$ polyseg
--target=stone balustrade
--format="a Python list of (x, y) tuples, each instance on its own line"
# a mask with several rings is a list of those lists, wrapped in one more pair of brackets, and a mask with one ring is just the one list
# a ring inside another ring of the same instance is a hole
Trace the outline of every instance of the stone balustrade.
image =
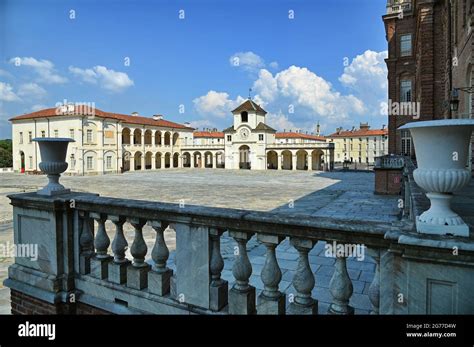
[[(414, 313), (474, 313), (474, 302), (467, 289), (472, 284), (474, 261), (474, 241), (467, 239), (443, 238), (417, 234), (410, 217), (394, 223), (333, 219), (286, 213), (251, 211), (101, 197), (93, 194), (73, 193), (52, 197), (24, 193), (10, 196), (14, 211), (15, 242), (39, 244), (39, 256), (36, 262), (17, 257), (4, 284), (14, 290), (55, 305), (67, 303), (71, 296), (78, 302), (114, 313), (187, 314), (318, 314), (318, 302), (313, 295), (319, 277), (313, 273), (308, 258), (310, 252), (319, 241), (342, 246), (361, 245), (369, 252), (376, 264), (375, 276), (368, 292), (373, 314)], [(328, 291), (332, 299), (327, 314), (350, 315), (355, 313), (350, 303), (354, 288), (347, 266), (347, 253), (335, 250), (335, 265)], [(282, 274), (276, 250), (286, 238), (299, 258), (292, 280), (292, 290), (286, 292), (281, 288)], [(264, 290), (259, 291), (251, 284), (251, 276), (256, 270), (249, 259), (247, 246), (252, 237), (265, 246), (265, 263), (258, 269)], [(222, 278), (224, 260), (221, 251), (221, 239), (224, 233), (236, 242), (232, 262), (232, 280)], [(169, 246), (164, 236), (165, 232), (176, 232), (176, 248), (170, 261)], [(156, 235), (152, 247), (148, 247), (143, 236), (144, 226), (151, 227)], [(133, 228), (133, 237), (127, 239), (124, 234), (124, 227)], [(454, 245), (462, 254), (461, 259), (450, 253)], [(458, 288), (454, 295), (444, 295), (449, 288)]]

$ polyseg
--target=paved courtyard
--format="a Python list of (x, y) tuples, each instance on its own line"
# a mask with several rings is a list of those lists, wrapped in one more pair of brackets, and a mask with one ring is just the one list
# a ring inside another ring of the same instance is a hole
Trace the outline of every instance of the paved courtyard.
[[(277, 211), (281, 213), (296, 213), (330, 217), (346, 220), (365, 220), (385, 222), (396, 221), (398, 212), (396, 198), (373, 195), (374, 175), (368, 172), (329, 172), (253, 171), (198, 169), (172, 169), (153, 172), (138, 172), (119, 175), (91, 176), (63, 176), (60, 182), (75, 191), (86, 191), (114, 197), (209, 206), (265, 211)], [(15, 174), (0, 174), (0, 243), (13, 242), (12, 227), (12, 209), (6, 195), (18, 192), (36, 190), (45, 184), (47, 177)], [(371, 307), (367, 296), (368, 288), (373, 278), (375, 265), (370, 257), (366, 256), (362, 262), (352, 258), (348, 260), (349, 275), (353, 281), (354, 291), (351, 302), (357, 313), (367, 314)], [(324, 256), (324, 242), (319, 242), (310, 253), (310, 263), (316, 278), (316, 286), (313, 292), (314, 297), (319, 300), (319, 312), (325, 313), (331, 300), (328, 288), (333, 271), (335, 259)], [(277, 255), (283, 275), (279, 290), (289, 293), (295, 293), (291, 283), (297, 264), (297, 253), (286, 239), (277, 249)], [(257, 242), (254, 236), (248, 245), (249, 255), (253, 268), (251, 283), (260, 291), (264, 288), (259, 274), (265, 262), (265, 247)], [(233, 278), (231, 269), (235, 242), (224, 233), (222, 240), (222, 252), (225, 259), (225, 265), (222, 277), (232, 283)], [(9, 291), (0, 284), (0, 313), (9, 313)], [(12, 258), (0, 258), (0, 281), (6, 278), (8, 265), (12, 263)], [(154, 242), (155, 233), (150, 227), (144, 227), (144, 236), (150, 252)], [(171, 251), (175, 250), (175, 233), (168, 229), (164, 236)], [(133, 240), (132, 227), (126, 224), (125, 231), (129, 245)], [(112, 224), (107, 222), (109, 237), (113, 238), (114, 229)], [(174, 252), (171, 252), (169, 267), (174, 267), (173, 262)]]

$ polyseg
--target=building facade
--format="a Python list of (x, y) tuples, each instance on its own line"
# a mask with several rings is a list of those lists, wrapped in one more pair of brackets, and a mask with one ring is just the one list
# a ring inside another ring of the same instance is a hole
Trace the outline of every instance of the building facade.
[(301, 170), (332, 170), (334, 160), (334, 144), (326, 142), (324, 137), (299, 133), (278, 133), (265, 123), (265, 111), (249, 99), (233, 111), (233, 126), (223, 131), (197, 131), (185, 125), (164, 120), (162, 116), (143, 117), (136, 114), (128, 115), (106, 112), (93, 108), (91, 112), (84, 113), (81, 108), (71, 105), (47, 109), (11, 118), (14, 161), (14, 172), (38, 172), (41, 159), (38, 145), (33, 139), (37, 137), (66, 137), (75, 140), (69, 145), (67, 156), (68, 167), (66, 174), (76, 175), (118, 173), (126, 171), (149, 170), (186, 167), (199, 168), (216, 168), (261, 170), (272, 169)]
[[(389, 130), (389, 153), (414, 156), (414, 152), (409, 132), (396, 129), (407, 122), (451, 118), (472, 118), (473, 112), (473, 52), (474, 48), (472, 34), (474, 0), (387, 0), (387, 12), (383, 17), (388, 45), (388, 56), (386, 63), (388, 68)], [(452, 107), (455, 102), (459, 107)]]
[(357, 163), (362, 163), (372, 165), (375, 163), (375, 158), (388, 154), (388, 130), (384, 127), (381, 129), (370, 129), (370, 126), (366, 123), (361, 123), (359, 129), (345, 130), (341, 128), (336, 129), (336, 132), (327, 136), (328, 141), (335, 143), (335, 162), (338, 163), (346, 162)]

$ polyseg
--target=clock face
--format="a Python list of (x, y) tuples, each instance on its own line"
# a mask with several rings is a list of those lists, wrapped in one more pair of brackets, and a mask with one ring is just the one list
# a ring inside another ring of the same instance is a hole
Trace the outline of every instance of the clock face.
[(244, 128), (242, 129), (241, 129), (240, 133), (240, 137), (243, 139), (247, 139), (250, 133), (248, 129)]

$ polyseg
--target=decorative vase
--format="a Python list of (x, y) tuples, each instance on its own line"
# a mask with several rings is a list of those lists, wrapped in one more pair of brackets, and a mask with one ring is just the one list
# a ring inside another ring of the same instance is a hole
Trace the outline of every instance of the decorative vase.
[(471, 178), (471, 173), (466, 167), (471, 134), (474, 128), (474, 120), (464, 119), (447, 119), (443, 120), (411, 122), (398, 129), (409, 129), (412, 136), (416, 153), (418, 167), (413, 173), (414, 180), (424, 190), (431, 203), (431, 207), (416, 218), (416, 227), (418, 232), (422, 233), (443, 235), (448, 234), (469, 237), (469, 227), (458, 214), (451, 210), (450, 203), (454, 192), (460, 190), (468, 184)]
[(42, 172), (46, 173), (49, 181), (45, 187), (37, 191), (37, 194), (50, 196), (68, 193), (71, 191), (59, 183), (60, 174), (67, 170), (68, 164), (66, 161), (67, 148), (69, 142), (74, 142), (74, 140), (69, 138), (35, 138), (32, 140), (38, 142), (41, 156), (41, 162), (39, 163), (39, 167)]

